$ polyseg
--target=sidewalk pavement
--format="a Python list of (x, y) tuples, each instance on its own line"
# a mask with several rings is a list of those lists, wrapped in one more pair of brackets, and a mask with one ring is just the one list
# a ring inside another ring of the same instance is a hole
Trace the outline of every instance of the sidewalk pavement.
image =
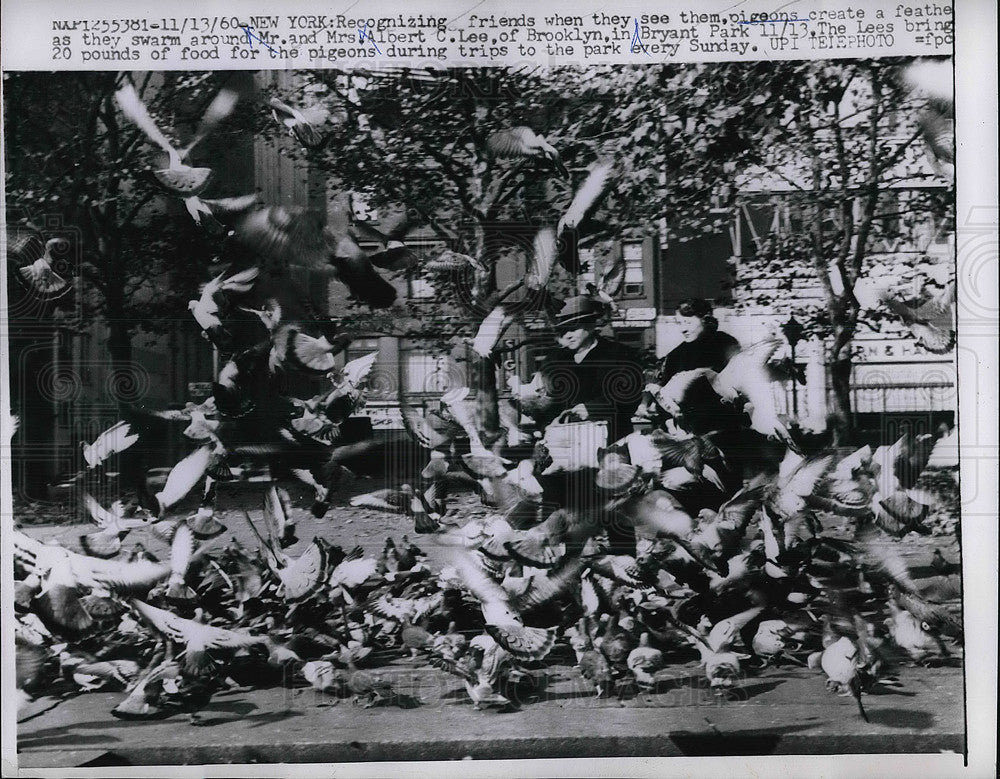
[(416, 694), (424, 704), (409, 710), (387, 705), (366, 709), (306, 688), (240, 689), (217, 694), (201, 713), (202, 725), (194, 726), (183, 713), (163, 720), (121, 721), (109, 714), (125, 693), (88, 693), (50, 707), (54, 699), (39, 699), (24, 711), (18, 729), (19, 765), (24, 768), (90, 766), (226, 763), (276, 763), (640, 756), (942, 752), (964, 750), (963, 683), (960, 667), (900, 668), (901, 689), (877, 689), (863, 698), (871, 723), (862, 721), (853, 699), (825, 691), (823, 674), (797, 666), (772, 667), (744, 680), (740, 693), (725, 701), (709, 691), (695, 662), (671, 667), (670, 680), (655, 693), (627, 699), (596, 699), (574, 668), (560, 665), (536, 701), (523, 700), (519, 711), (474, 711), (460, 680), (443, 672), (404, 660), (374, 671), (392, 679), (400, 691)]

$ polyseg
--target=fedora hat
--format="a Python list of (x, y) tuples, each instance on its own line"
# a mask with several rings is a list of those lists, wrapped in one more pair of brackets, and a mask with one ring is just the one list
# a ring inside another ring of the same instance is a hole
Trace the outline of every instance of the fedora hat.
[(581, 295), (568, 298), (561, 309), (554, 317), (554, 324), (559, 330), (574, 327), (585, 327), (599, 324), (607, 312), (607, 307), (603, 303), (588, 296)]

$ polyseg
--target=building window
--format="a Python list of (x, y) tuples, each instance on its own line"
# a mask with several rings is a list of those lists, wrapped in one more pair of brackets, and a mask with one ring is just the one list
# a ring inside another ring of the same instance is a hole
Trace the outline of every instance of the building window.
[(641, 329), (615, 329), (614, 333), (616, 341), (640, 350), (644, 347), (644, 331)]
[(411, 351), (403, 353), (403, 377), (404, 391), (409, 394), (440, 394), (457, 385), (451, 363), (447, 355), (434, 355), (419, 351)]
[(359, 338), (353, 340), (345, 351), (345, 362), (360, 358), (375, 352), (379, 351), (378, 339), (374, 338)]
[(623, 297), (635, 297), (644, 295), (643, 246), (642, 242), (624, 242), (622, 248), (625, 265), (625, 275), (622, 293)]

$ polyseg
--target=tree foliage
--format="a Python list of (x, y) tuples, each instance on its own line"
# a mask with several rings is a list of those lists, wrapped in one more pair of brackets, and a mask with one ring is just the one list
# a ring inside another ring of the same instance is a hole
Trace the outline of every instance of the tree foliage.
[[(880, 329), (887, 321), (880, 312), (861, 310), (852, 286), (873, 269), (909, 280), (929, 261), (913, 240), (924, 224), (947, 218), (953, 207), (953, 186), (928, 164), (918, 118), (928, 99), (911, 91), (902, 78), (903, 60), (844, 60), (566, 68), (529, 71), (493, 69), (451, 71), (435, 77), (320, 72), (308, 75), (341, 110), (340, 120), (321, 163), (340, 187), (366, 193), (377, 207), (395, 201), (415, 210), (450, 247), (495, 263), (498, 252), (490, 243), (489, 225), (520, 221), (533, 225), (557, 220), (573, 189), (545, 170), (494, 164), (485, 143), (490, 132), (524, 124), (551, 140), (577, 180), (596, 159), (614, 159), (617, 178), (598, 220), (606, 227), (598, 238), (619, 237), (625, 229), (665, 233), (670, 243), (730, 229), (737, 214), (771, 200), (779, 215), (753, 235), (741, 260), (734, 295), (738, 307), (768, 306), (795, 314), (807, 324), (806, 333), (828, 340), (836, 415), (842, 426), (848, 417), (852, 340), (863, 328)], [(484, 299), (496, 278), (477, 277), (472, 300)]]
[[(194, 224), (179, 202), (165, 198), (147, 173), (164, 155), (149, 143), (143, 133), (123, 119), (113, 95), (131, 74), (70, 72), (52, 73), (5, 73), (8, 218), (12, 221), (29, 221), (45, 235), (53, 218), (73, 243), (65, 273), (79, 278), (83, 324), (101, 316), (109, 327), (108, 351), (113, 362), (124, 365), (130, 360), (131, 335), (136, 331), (161, 332), (184, 313), (215, 247)], [(159, 124), (173, 137), (189, 134), (223, 79), (208, 72), (136, 75), (139, 90)], [(212, 155), (214, 148), (207, 145), (194, 153)]]

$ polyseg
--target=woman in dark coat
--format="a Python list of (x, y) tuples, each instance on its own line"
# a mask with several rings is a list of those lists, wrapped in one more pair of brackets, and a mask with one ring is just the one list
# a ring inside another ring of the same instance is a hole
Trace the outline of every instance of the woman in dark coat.
[(679, 305), (676, 312), (676, 320), (680, 328), (683, 342), (666, 355), (660, 363), (658, 371), (658, 383), (663, 384), (679, 372), (701, 368), (710, 368), (719, 373), (740, 349), (740, 344), (733, 336), (718, 330), (718, 321), (713, 315), (711, 304), (704, 300), (690, 298)]
[[(712, 432), (712, 439), (726, 457), (730, 471), (722, 477), (732, 489), (742, 485), (742, 479), (762, 470), (771, 471), (783, 452), (783, 447), (750, 429), (748, 419), (742, 411), (724, 402), (710, 391), (688, 392), (689, 405), (684, 409), (682, 427), (697, 436)], [(676, 318), (684, 341), (668, 353), (658, 365), (657, 383), (663, 385), (680, 372), (705, 368), (721, 372), (741, 349), (739, 342), (732, 336), (718, 330), (718, 322), (708, 301), (699, 299), (687, 299), (677, 307)]]

